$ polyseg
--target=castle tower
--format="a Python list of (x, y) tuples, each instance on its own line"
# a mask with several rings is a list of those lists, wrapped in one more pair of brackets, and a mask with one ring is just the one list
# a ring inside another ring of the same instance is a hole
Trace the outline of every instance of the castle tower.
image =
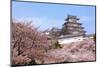
[(84, 27), (80, 26), (83, 24), (79, 23), (79, 18), (75, 17), (77, 16), (68, 15), (67, 19), (65, 19), (65, 23), (63, 24), (62, 33), (64, 35), (70, 34), (75, 35), (80, 34), (78, 35), (83, 35), (84, 36), (86, 31), (84, 31)]

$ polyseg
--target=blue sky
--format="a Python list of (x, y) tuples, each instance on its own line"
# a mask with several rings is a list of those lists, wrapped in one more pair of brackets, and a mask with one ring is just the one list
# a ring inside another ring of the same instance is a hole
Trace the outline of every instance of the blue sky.
[(53, 4), (41, 3), (25, 2), (19, 2), (13, 1), (12, 4), (12, 18), (19, 21), (30, 21), (34, 22), (31, 24), (34, 24), (37, 28), (38, 26), (40, 30), (51, 29), (49, 28), (56, 27), (61, 28), (63, 23), (64, 23), (66, 18), (67, 18), (67, 15), (74, 15), (80, 18), (80, 23), (84, 24), (81, 26), (85, 27), (85, 29), (87, 32), (87, 34), (95, 33), (95, 6), (85, 6), (75, 5), (71, 5), (65, 4), (67, 5), (57, 4)]

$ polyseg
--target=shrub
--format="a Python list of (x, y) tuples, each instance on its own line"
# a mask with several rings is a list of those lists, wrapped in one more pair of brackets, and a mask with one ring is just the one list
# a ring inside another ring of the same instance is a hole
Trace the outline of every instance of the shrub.
[(49, 49), (53, 49), (62, 48), (61, 44), (58, 42), (57, 38), (53, 37), (52, 37), (50, 41), (51, 46), (50, 44)]
[(55, 48), (62, 48), (61, 45), (61, 43), (60, 45), (58, 41), (57, 40), (54, 44)]
[(94, 34), (93, 38), (96, 43), (96, 34)]

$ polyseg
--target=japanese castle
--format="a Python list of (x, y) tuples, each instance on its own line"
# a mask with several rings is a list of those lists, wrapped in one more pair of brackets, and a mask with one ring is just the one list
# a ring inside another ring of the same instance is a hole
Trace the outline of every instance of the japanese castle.
[(80, 19), (76, 16), (68, 15), (69, 16), (65, 19), (65, 23), (63, 25), (62, 29), (54, 28), (50, 29), (52, 30), (45, 33), (49, 33), (48, 34), (50, 38), (50, 35), (55, 36), (57, 37), (59, 42), (62, 44), (68, 43), (72, 42), (81, 41), (85, 38), (86, 34), (86, 30), (85, 32), (84, 27), (82, 27), (82, 23), (79, 22)]

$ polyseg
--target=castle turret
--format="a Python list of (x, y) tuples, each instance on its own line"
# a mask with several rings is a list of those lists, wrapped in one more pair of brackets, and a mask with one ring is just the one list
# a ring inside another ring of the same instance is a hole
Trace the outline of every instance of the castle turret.
[(84, 31), (84, 27), (82, 27), (82, 23), (79, 23), (79, 18), (75, 17), (77, 16), (68, 15), (67, 19), (65, 19), (65, 23), (63, 24), (62, 33), (63, 35), (72, 34), (80, 34), (84, 36), (86, 31)]

